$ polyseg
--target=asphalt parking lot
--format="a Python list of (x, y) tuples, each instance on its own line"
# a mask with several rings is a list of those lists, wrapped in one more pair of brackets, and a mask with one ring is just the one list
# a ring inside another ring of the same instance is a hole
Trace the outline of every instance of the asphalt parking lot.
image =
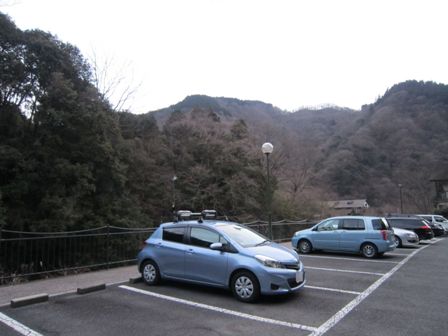
[(318, 253), (302, 256), (306, 271), (307, 285), (302, 291), (292, 295), (277, 297), (263, 297), (257, 304), (245, 304), (235, 300), (228, 291), (178, 283), (166, 282), (159, 286), (149, 287), (141, 283), (132, 284), (126, 283), (109, 286), (104, 290), (82, 295), (71, 293), (51, 297), (49, 301), (19, 308), (0, 307), (0, 335), (183, 335), (308, 335), (312, 336), (323, 335), (445, 335), (448, 328), (448, 299), (446, 294), (448, 290), (448, 239), (440, 238), (414, 248), (402, 248), (386, 254), (383, 258), (368, 260), (356, 255)]

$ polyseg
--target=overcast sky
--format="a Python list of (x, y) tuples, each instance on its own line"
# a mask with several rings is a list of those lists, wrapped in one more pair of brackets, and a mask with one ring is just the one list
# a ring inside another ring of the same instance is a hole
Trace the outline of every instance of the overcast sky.
[(191, 94), (202, 94), (252, 100), (260, 100), (291, 111), (303, 106), (331, 104), (358, 109), (364, 104), (372, 103), (392, 85), (410, 79), (448, 83), (448, 1), (443, 0), (251, 0), (43, 0), (0, 0), (0, 11), (8, 14), (20, 29), (39, 29), (50, 32), (61, 40), (77, 46), (86, 57), (96, 56), (97, 60), (111, 59), (117, 70), (123, 67), (127, 85), (139, 88), (130, 108), (133, 113), (142, 113), (175, 104)]

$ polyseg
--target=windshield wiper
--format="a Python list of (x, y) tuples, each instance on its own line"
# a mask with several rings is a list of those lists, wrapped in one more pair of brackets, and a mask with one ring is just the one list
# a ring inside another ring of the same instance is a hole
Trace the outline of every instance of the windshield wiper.
[(269, 240), (265, 240), (255, 245), (256, 246), (260, 246), (270, 242)]

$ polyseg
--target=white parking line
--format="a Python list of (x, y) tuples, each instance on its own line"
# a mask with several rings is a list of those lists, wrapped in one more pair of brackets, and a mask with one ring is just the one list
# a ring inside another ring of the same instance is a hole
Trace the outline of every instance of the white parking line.
[[(396, 264), (400, 263), (396, 261), (376, 260), (364, 259), (348, 258), (340, 257), (327, 256), (307, 255), (300, 255), (301, 259), (302, 257), (311, 258), (330, 259), (344, 260), (353, 261), (363, 262), (380, 263), (392, 263)], [(393, 255), (388, 253), (387, 255)]]
[(362, 293), (360, 292), (352, 291), (339, 289), (329, 288), (313, 286), (306, 285), (305, 288), (315, 289), (319, 290), (335, 292), (342, 293), (357, 295), (359, 295)]
[(242, 318), (253, 320), (266, 323), (298, 329), (308, 331), (315, 332), (318, 328), (303, 325), (295, 323), (286, 322), (252, 315), (209, 305), (204, 304), (160, 294), (139, 289), (123, 285), (122, 284), (119, 288), (150, 296), (157, 297), (157, 298), (183, 304), (196, 307), (213, 311)]
[(320, 336), (324, 334), (334, 326), (341, 320), (351, 311), (356, 307), (374, 291), (388, 279), (404, 265), (408, 261), (417, 253), (427, 247), (426, 245), (418, 250), (416, 250), (403, 260), (391, 270), (375, 282), (362, 293), (339, 311), (323, 324), (308, 336)]
[(326, 268), (314, 267), (306, 266), (305, 269), (307, 270), (311, 269), (315, 270), (319, 270), (335, 272), (342, 272), (347, 273), (364, 274), (371, 275), (382, 276), (386, 274), (384, 273), (369, 272), (361, 271), (346, 270), (338, 269)]
[(22, 335), (33, 336), (43, 336), (43, 335), (29, 328), (17, 321), (2, 313), (0, 313), (0, 321), (16, 331)]
[(406, 257), (410, 255), (412, 253), (405, 254), (407, 253), (388, 253), (388, 256), (397, 256), (401, 257), (404, 256)]

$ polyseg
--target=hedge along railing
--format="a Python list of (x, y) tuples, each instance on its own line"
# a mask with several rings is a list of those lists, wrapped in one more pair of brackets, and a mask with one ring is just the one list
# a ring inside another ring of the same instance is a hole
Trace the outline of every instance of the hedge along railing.
[[(144, 241), (156, 228), (125, 228), (110, 226), (101, 227), (87, 230), (67, 232), (26, 232), (7, 230), (0, 230), (0, 284), (13, 283), (21, 279), (30, 280), (47, 277), (51, 274), (62, 275), (71, 273), (123, 265), (132, 264), (136, 262), (136, 256)], [(305, 221), (288, 221), (272, 222), (274, 237), (276, 241), (290, 240), (295, 231), (309, 227), (312, 223)], [(244, 224), (267, 236), (268, 230), (268, 223), (259, 221)]]

